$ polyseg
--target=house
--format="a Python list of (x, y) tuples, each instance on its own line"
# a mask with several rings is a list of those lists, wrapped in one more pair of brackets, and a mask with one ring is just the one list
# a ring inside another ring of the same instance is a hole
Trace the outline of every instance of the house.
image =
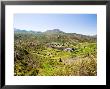
[(74, 51), (74, 48), (65, 48), (64, 51)]
[(64, 51), (72, 51), (72, 48), (65, 48)]

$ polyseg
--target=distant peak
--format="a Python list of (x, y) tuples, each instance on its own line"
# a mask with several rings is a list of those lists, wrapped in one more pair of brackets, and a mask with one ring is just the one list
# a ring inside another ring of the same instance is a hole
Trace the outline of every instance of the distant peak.
[(59, 29), (53, 29), (53, 31), (59, 32), (61, 30)]
[(65, 33), (59, 29), (52, 29), (54, 30), (50, 30), (44, 31), (47, 33)]

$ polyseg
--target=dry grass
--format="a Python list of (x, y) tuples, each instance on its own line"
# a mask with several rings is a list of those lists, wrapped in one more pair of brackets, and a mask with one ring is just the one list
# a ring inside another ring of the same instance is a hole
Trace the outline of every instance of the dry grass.
[(87, 57), (83, 59), (82, 58), (72, 61), (70, 65), (70, 63), (65, 65), (62, 63), (62, 66), (58, 67), (59, 68), (54, 68), (53, 72), (52, 70), (52, 75), (50, 76), (96, 76), (97, 74), (97, 63), (96, 58), (91, 57)]

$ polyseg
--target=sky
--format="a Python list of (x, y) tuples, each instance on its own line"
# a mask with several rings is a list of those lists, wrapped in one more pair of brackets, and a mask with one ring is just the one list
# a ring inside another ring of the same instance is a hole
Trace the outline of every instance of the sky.
[(97, 15), (95, 14), (15, 14), (14, 17), (14, 28), (22, 30), (24, 30), (31, 31), (29, 30), (35, 31), (39, 31), (43, 32), (47, 30), (59, 29), (64, 32), (69, 33), (74, 33), (86, 35), (96, 35), (97, 33)]

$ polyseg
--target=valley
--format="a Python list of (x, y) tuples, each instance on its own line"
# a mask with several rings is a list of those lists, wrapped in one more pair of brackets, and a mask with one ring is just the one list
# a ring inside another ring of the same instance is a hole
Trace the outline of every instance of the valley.
[(89, 36), (80, 34), (72, 33), (66, 33), (62, 31), (59, 29), (48, 30), (44, 32), (25, 31), (25, 30), (14, 29), (14, 75), (17, 76), (96, 76), (97, 74), (97, 37), (96, 35), (92, 36)]

